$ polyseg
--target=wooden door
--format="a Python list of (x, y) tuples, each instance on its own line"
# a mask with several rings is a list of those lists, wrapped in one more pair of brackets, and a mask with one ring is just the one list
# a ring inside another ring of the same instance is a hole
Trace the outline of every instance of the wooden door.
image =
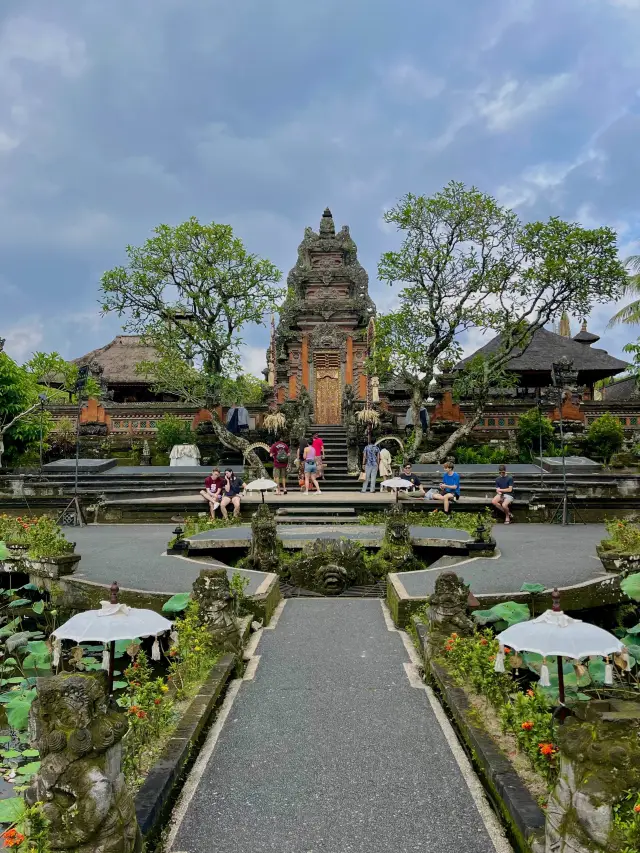
[(322, 425), (341, 424), (340, 387), (338, 369), (316, 369), (316, 389), (315, 422)]

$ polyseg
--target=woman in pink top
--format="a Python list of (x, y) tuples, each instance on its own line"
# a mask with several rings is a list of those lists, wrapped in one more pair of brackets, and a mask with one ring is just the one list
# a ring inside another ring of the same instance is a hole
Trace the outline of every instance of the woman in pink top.
[(320, 493), (320, 488), (317, 481), (316, 474), (317, 469), (316, 458), (316, 451), (311, 444), (304, 449), (304, 465), (305, 487), (305, 493), (308, 494), (309, 490), (310, 480), (315, 487), (317, 493)]
[(317, 466), (317, 478), (324, 478), (324, 446), (323, 441), (318, 434), (314, 434), (313, 439), (311, 444), (315, 451)]

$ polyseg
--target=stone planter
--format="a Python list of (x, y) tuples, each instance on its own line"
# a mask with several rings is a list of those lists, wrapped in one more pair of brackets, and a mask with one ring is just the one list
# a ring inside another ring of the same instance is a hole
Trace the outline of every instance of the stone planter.
[(5, 543), (11, 559), (17, 560), (21, 559), (25, 557), (28, 551), (28, 544), (6, 542)]
[(11, 557), (4, 561), (3, 567), (5, 572), (19, 572), (28, 574), (32, 577), (54, 580), (74, 573), (81, 558), (80, 554), (72, 552), (61, 556), (44, 557), (39, 559), (33, 559), (25, 556), (17, 558)]
[(596, 546), (597, 553), (606, 571), (626, 576), (640, 571), (640, 554), (630, 555), (603, 548), (600, 544)]

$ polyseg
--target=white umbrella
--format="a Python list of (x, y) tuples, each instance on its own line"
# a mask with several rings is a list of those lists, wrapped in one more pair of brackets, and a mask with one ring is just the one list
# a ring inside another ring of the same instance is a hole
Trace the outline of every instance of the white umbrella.
[(262, 501), (264, 504), (264, 492), (273, 489), (277, 488), (277, 484), (273, 481), (265, 478), (261, 478), (251, 482), (246, 486), (246, 490), (251, 491), (260, 491), (262, 496)]
[(396, 503), (398, 500), (399, 489), (411, 489), (415, 487), (411, 481), (399, 477), (395, 477), (384, 481), (380, 485), (384, 487), (392, 489), (396, 492)]
[(131, 640), (137, 637), (155, 637), (151, 659), (160, 660), (160, 652), (157, 636), (172, 629), (172, 623), (162, 616), (151, 610), (134, 608), (113, 601), (109, 602), (103, 601), (101, 610), (90, 610), (75, 615), (51, 634), (55, 640), (53, 665), (58, 666), (61, 643), (63, 639), (73, 640), (79, 643), (88, 641), (99, 642), (109, 646), (109, 650), (103, 653), (103, 669), (108, 669), (109, 675), (108, 690), (112, 693), (115, 646), (116, 640)]
[[(548, 656), (557, 656), (560, 702), (564, 704), (564, 683), (562, 665), (562, 658), (578, 660), (591, 656), (606, 657), (611, 654), (624, 652), (624, 645), (614, 635), (599, 627), (573, 618), (558, 609), (546, 610), (541, 616), (531, 620), (515, 624), (511, 626), (497, 636), (500, 643), (500, 650), (496, 658), (495, 671), (504, 671), (504, 646), (510, 647), (518, 651), (527, 651), (539, 654), (544, 658)], [(540, 674), (540, 686), (549, 686), (549, 672), (544, 662)], [(608, 663), (605, 672), (605, 683), (611, 683), (612, 669)]]

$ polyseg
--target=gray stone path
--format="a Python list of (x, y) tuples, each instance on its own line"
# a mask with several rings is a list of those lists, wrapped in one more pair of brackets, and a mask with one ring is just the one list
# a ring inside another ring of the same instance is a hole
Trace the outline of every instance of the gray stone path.
[(184, 813), (182, 823), (174, 829), (172, 851), (232, 853), (421, 853), (494, 853), (495, 849), (453, 754), (424, 692), (411, 686), (403, 666), (409, 659), (398, 633), (387, 630), (379, 601), (347, 600), (295, 600), (287, 602), (275, 631), (264, 631), (256, 651), (260, 658), (254, 680), (243, 682), (202, 776), (188, 783), (199, 783)]

